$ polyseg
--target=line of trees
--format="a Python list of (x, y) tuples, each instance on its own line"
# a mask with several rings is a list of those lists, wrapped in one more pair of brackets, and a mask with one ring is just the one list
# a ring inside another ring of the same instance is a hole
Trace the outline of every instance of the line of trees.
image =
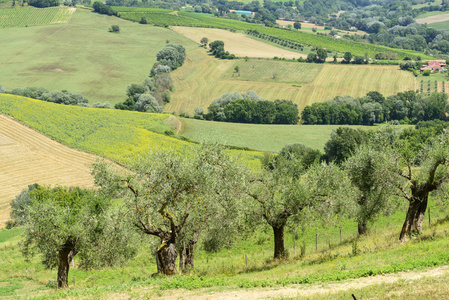
[(168, 44), (156, 54), (157, 61), (153, 66), (150, 72), (149, 78), (146, 78), (142, 84), (132, 84), (127, 87), (127, 99), (123, 102), (115, 104), (116, 109), (158, 113), (162, 112), (164, 104), (170, 102), (170, 97), (174, 87), (170, 72), (183, 65), (186, 57), (185, 47), (179, 44)]
[(34, 99), (42, 100), (48, 102), (67, 105), (73, 105), (85, 107), (102, 108), (111, 108), (110, 102), (106, 102), (102, 103), (98, 102), (91, 105), (89, 105), (89, 100), (80, 93), (72, 93), (66, 90), (58, 91), (59, 90), (49, 91), (42, 87), (36, 87), (16, 88), (10, 91), (8, 91), (0, 85), (0, 93), (7, 93), (17, 95)]
[(296, 104), (289, 100), (281, 100), (269, 101), (260, 97), (253, 91), (248, 91), (245, 95), (237, 92), (231, 93), (226, 93), (214, 100), (208, 108), (208, 113), (204, 114), (204, 108), (196, 107), (194, 111), (194, 117), (198, 119), (203, 119), (217, 121), (241, 123), (268, 124), (297, 124), (299, 117), (299, 112)]
[[(227, 154), (222, 147), (215, 145), (202, 145), (198, 148), (190, 149), (182, 156), (170, 151), (153, 152), (130, 167), (131, 173), (100, 163), (94, 165), (95, 182), (100, 188), (94, 192), (75, 188), (51, 188), (34, 185), (19, 195), (13, 202), (12, 218), (25, 225), (25, 239), (22, 250), (27, 257), (37, 252), (43, 254), (43, 264), (49, 268), (58, 267), (58, 286), (67, 287), (70, 263), (75, 255), (79, 255), (82, 267), (89, 268), (121, 263), (133, 256), (146, 235), (154, 242), (148, 251), (155, 254), (158, 273), (169, 275), (179, 273), (175, 263), (178, 257), (180, 270), (193, 269), (196, 245), (200, 240), (210, 249), (216, 250), (228, 245), (244, 232), (250, 232), (262, 222), (272, 227), (274, 240), (273, 258), (280, 258), (287, 254), (284, 245), (284, 231), (287, 226), (314, 226), (315, 222), (330, 224), (345, 217), (357, 221), (359, 234), (366, 234), (370, 224), (381, 214), (392, 214), (401, 198), (409, 205), (399, 239), (404, 241), (422, 232), (423, 215), (426, 211), (429, 195), (445, 191), (449, 182), (449, 134), (443, 126), (429, 127), (424, 125), (415, 130), (401, 131), (387, 126), (375, 132), (363, 133), (359, 130), (344, 128), (334, 132), (325, 148), (326, 156), (301, 144), (287, 146), (277, 155), (266, 153), (262, 161), (263, 168), (257, 172), (250, 172)], [(112, 205), (112, 199), (121, 199), (123, 205)], [(340, 154), (330, 152), (345, 152)]]
[(449, 110), (448, 95), (445, 93), (433, 93), (430, 95), (424, 95), (413, 91), (401, 92), (395, 95), (391, 95), (386, 98), (378, 92), (371, 91), (366, 96), (359, 98), (354, 98), (350, 96), (338, 96), (333, 99), (320, 103), (315, 103), (305, 107), (301, 114), (301, 119), (304, 124), (333, 124), (370, 125), (387, 121), (397, 121), (403, 123), (416, 123), (421, 121), (438, 120), (446, 120)]

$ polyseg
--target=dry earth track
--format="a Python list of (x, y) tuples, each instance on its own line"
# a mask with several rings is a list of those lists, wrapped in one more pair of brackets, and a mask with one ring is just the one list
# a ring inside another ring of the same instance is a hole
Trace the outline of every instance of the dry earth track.
[(5, 222), (9, 219), (10, 208), (9, 203), (21, 190), (25, 188), (30, 184), (36, 183), (48, 185), (77, 186), (84, 188), (93, 187), (94, 183), (91, 173), (91, 165), (96, 161), (97, 156), (76, 150), (72, 149), (53, 140), (22, 124), (7, 116), (0, 114), (0, 228), (4, 226)]
[[(261, 288), (233, 290), (217, 291), (212, 288), (190, 291), (181, 289), (177, 290), (171, 290), (164, 292), (157, 290), (158, 297), (155, 295), (155, 291), (146, 287), (133, 290), (134, 294), (139, 295), (139, 299), (149, 297), (152, 299), (193, 299), (197, 300), (217, 299), (221, 300), (230, 299), (255, 300), (256, 299), (306, 299), (313, 296), (315, 297), (326, 294), (329, 298), (336, 293), (350, 290), (357, 294), (357, 290), (367, 287), (382, 284), (392, 284), (401, 280), (405, 280), (411, 285), (423, 278), (447, 276), (449, 273), (449, 265), (421, 271), (401, 272), (398, 273), (365, 277), (335, 283), (317, 284), (293, 285), (287, 287), (275, 288)], [(107, 298), (122, 299), (130, 299), (129, 295), (116, 293)], [(383, 295), (380, 294), (373, 299), (382, 299)], [(449, 283), (446, 283), (448, 290), (447, 296), (449, 297)]]

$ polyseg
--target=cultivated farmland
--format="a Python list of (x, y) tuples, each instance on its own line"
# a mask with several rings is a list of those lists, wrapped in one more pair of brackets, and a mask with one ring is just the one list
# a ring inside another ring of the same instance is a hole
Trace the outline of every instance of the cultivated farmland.
[(9, 219), (10, 207), (10, 201), (23, 189), (31, 184), (36, 183), (47, 185), (79, 186), (85, 188), (94, 186), (93, 178), (90, 173), (92, 163), (96, 161), (96, 156), (69, 148), (4, 115), (0, 114), (0, 228), (4, 226), (5, 222)]
[[(0, 47), (0, 83), (8, 90), (30, 86), (44, 87), (49, 90), (66, 90), (84, 94), (92, 103), (108, 101), (112, 104), (126, 100), (126, 87), (132, 83), (141, 83), (149, 74), (150, 70), (156, 59), (156, 53), (163, 48), (167, 40), (172, 43), (184, 45), (188, 51), (198, 46), (185, 37), (168, 29), (150, 26), (146, 26), (109, 16), (96, 14), (84, 9), (77, 9), (68, 23), (24, 28), (5, 28), (1, 30), (1, 43), (8, 47)], [(118, 34), (113, 34), (107, 31), (112, 24), (118, 24), (122, 31)]]
[[(247, 62), (240, 60), (236, 61), (228, 60), (218, 60), (208, 55), (204, 49), (198, 49), (189, 53), (186, 62), (183, 67), (173, 72), (172, 75), (175, 85), (172, 101), (166, 106), (166, 111), (192, 113), (195, 106), (207, 108), (211, 101), (225, 93), (237, 91), (245, 93), (249, 90), (253, 90), (260, 96), (269, 100), (282, 99), (288, 99), (297, 104), (300, 110), (305, 106), (315, 102), (321, 102), (339, 95), (363, 96), (370, 91), (378, 91), (387, 96), (402, 91), (417, 89), (415, 79), (410, 72), (400, 71), (397, 66), (349, 65), (334, 64), (312, 65), (303, 63), (283, 62), (275, 62), (283, 65), (278, 65), (279, 72), (273, 74), (273, 64), (267, 63), (262, 60), (252, 59)], [(241, 70), (240, 78), (232, 73), (237, 64)]]
[(67, 23), (71, 16), (75, 12), (76, 8), (66, 7), (61, 7), (39, 8), (26, 7), (28, 8), (6, 9), (0, 9), (0, 28), (15, 27), (24, 27), (40, 25), (45, 25), (61, 23)]
[[(184, 152), (196, 145), (191, 143), (173, 138), (164, 134), (160, 134), (153, 132), (161, 128), (168, 128), (162, 123), (170, 116), (166, 114), (154, 114), (108, 109), (98, 109), (61, 105), (23, 97), (4, 94), (0, 94), (0, 113), (6, 114), (46, 135), (71, 147), (106, 157), (123, 164), (133, 163), (141, 156), (151, 150), (170, 149), (175, 151)], [(250, 168), (255, 168), (259, 166), (259, 160), (261, 153), (253, 151), (243, 151), (231, 150), (235, 155), (239, 155)]]
[[(429, 24), (442, 22), (449, 21), (449, 14), (447, 13), (443, 14), (439, 14), (426, 17), (422, 18), (416, 19), (417, 22), (421, 24), (425, 24), (425, 23)], [(433, 27), (432, 25), (431, 27)]]
[(291, 51), (282, 49), (257, 40), (252, 39), (245, 35), (240, 33), (234, 33), (223, 29), (205, 28), (179, 27), (176, 26), (172, 28), (177, 32), (178, 32), (184, 35), (193, 41), (199, 43), (202, 37), (207, 37), (210, 42), (217, 40), (222, 40), (224, 43), (225, 50), (239, 57), (246, 57), (244, 56), (259, 58), (272, 58), (276, 56), (281, 58), (292, 59), (296, 59), (300, 57), (306, 57), (306, 55)]

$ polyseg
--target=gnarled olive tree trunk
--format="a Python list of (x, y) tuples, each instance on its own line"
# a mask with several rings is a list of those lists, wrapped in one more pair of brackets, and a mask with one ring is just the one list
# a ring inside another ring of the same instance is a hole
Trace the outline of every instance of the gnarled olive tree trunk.
[(284, 239), (284, 233), (285, 223), (282, 223), (281, 225), (275, 226), (272, 225), (274, 236), (274, 259), (276, 259), (284, 257), (286, 253), (285, 254)]
[(157, 267), (158, 273), (166, 275), (173, 275), (177, 274), (176, 264), (175, 264), (178, 254), (176, 247), (176, 239), (177, 233), (172, 231), (173, 232), (160, 232), (161, 244), (156, 252)]
[(399, 240), (403, 241), (410, 237), (414, 234), (418, 234), (422, 233), (422, 225), (428, 201), (428, 192), (422, 199), (413, 197), (409, 204), (409, 207), (407, 212), (405, 221), (402, 228)]
[(78, 252), (75, 248), (74, 244), (69, 242), (64, 245), (61, 250), (58, 251), (59, 264), (58, 269), (57, 280), (58, 288), (63, 288), (68, 287), (68, 276), (70, 265), (71, 261), (72, 263), (73, 258)]

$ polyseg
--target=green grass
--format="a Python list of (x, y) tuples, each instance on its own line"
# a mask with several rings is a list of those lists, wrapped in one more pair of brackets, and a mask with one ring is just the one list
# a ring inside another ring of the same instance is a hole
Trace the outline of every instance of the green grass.
[[(173, 43), (184, 45), (188, 51), (197, 47), (192, 41), (177, 33), (161, 27), (145, 26), (113, 17), (97, 14), (87, 10), (78, 8), (68, 23), (24, 28), (7, 28), (1, 29), (0, 66), (0, 83), (8, 90), (30, 86), (44, 87), (49, 90), (67, 90), (74, 92), (81, 93), (89, 99), (91, 103), (108, 101), (112, 104), (126, 100), (126, 87), (132, 83), (140, 83), (148, 76), (152, 66), (156, 60), (156, 53), (163, 48), (167, 40)], [(121, 34), (111, 34), (107, 29), (114, 24), (119, 25), (121, 30)]]
[[(238, 146), (245, 146), (262, 151), (272, 151), (279, 152), (286, 144), (302, 143), (312, 148), (323, 151), (325, 143), (329, 140), (332, 130), (345, 125), (271, 125), (243, 124), (220, 122), (205, 121), (192, 119), (182, 119), (183, 127), (181, 134), (193, 140), (201, 141), (225, 143)], [(353, 128), (362, 128), (368, 130), (374, 130), (378, 127), (368, 126), (349, 126)]]
[(429, 11), (431, 12), (426, 12), (417, 16), (416, 19), (417, 20), (431, 16), (439, 15), (444, 14), (448, 14), (448, 12), (446, 11)]
[[(278, 61), (258, 59), (251, 59), (246, 62), (240, 60), (236, 62), (232, 68), (233, 71), (236, 65), (239, 67), (239, 74), (233, 74), (232, 79), (234, 80), (268, 82), (272, 83), (274, 82), (287, 83), (304, 84), (311, 83), (321, 71), (324, 65), (319, 64), (303, 64), (300, 69), (297, 62), (293, 61)], [(229, 78), (229, 74), (224, 74), (223, 78)]]
[[(34, 297), (38, 299), (57, 299), (65, 297), (78, 298), (112, 298), (125, 295), (133, 297), (181, 297), (188, 289), (199, 296), (222, 292), (237, 293), (247, 291), (256, 293), (267, 288), (279, 289), (297, 284), (304, 289), (311, 288), (310, 284), (329, 284), (355, 278), (413, 270), (417, 271), (449, 264), (449, 255), (447, 251), (449, 244), (449, 226), (446, 212), (432, 208), (432, 226), (428, 225), (426, 220), (423, 226), (423, 235), (406, 243), (399, 243), (398, 234), (405, 214), (404, 207), (389, 218), (382, 217), (371, 226), (370, 234), (357, 240), (356, 256), (352, 244), (356, 235), (356, 224), (350, 220), (342, 221), (342, 242), (340, 243), (339, 226), (321, 227), (308, 227), (297, 242), (294, 250), (292, 235), (287, 231), (286, 244), (291, 258), (281, 261), (271, 261), (273, 242), (269, 228), (258, 227), (254, 233), (236, 241), (235, 245), (230, 249), (224, 249), (212, 254), (204, 252), (200, 246), (197, 250), (195, 258), (195, 272), (186, 275), (170, 277), (150, 277), (156, 271), (154, 258), (149, 252), (146, 238), (142, 241), (144, 245), (137, 256), (122, 267), (88, 271), (79, 270), (75, 256), (75, 267), (70, 269), (69, 278), (70, 289), (55, 290), (51, 287), (56, 277), (56, 270), (44, 270), (37, 257), (28, 262), (23, 261), (18, 244), (20, 229), (12, 233), (0, 229), (0, 240), (4, 240), (3, 235), (15, 235), (14, 242), (0, 242), (0, 254), (4, 259), (0, 261), (0, 295), (8, 295), (15, 298)], [(307, 246), (304, 258), (299, 257), (299, 245), (303, 240)], [(361, 295), (368, 295), (375, 290), (368, 286)], [(392, 288), (382, 287), (377, 294), (388, 293)], [(318, 249), (315, 250), (315, 233), (319, 236)], [(338, 293), (340, 300), (347, 293)], [(332, 299), (331, 294), (325, 299)], [(439, 282), (437, 277), (433, 282)]]

